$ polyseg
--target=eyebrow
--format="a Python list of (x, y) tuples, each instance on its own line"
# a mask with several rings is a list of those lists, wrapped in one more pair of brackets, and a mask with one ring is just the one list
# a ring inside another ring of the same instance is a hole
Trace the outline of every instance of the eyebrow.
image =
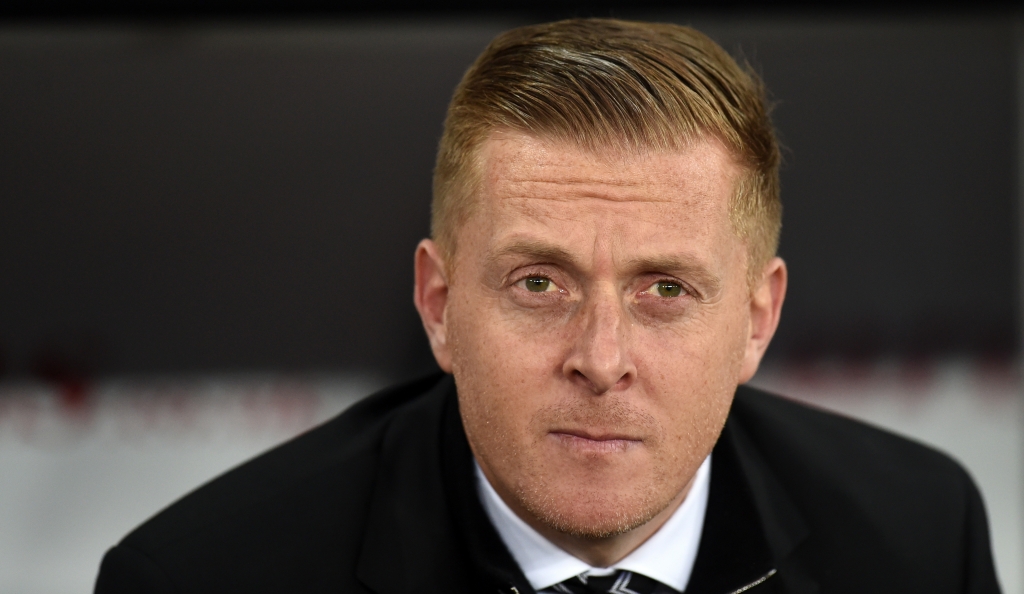
[(487, 257), (488, 265), (508, 256), (522, 256), (541, 261), (562, 265), (577, 271), (580, 267), (574, 256), (565, 249), (543, 242), (530, 239), (519, 239), (503, 247)]
[(695, 288), (701, 292), (705, 298), (713, 297), (721, 291), (722, 283), (721, 278), (706, 267), (702, 262), (690, 257), (664, 256), (666, 257), (644, 257), (631, 259), (626, 261), (626, 267), (634, 273), (643, 272), (660, 272), (673, 274), (689, 280), (696, 284)]
[[(653, 256), (628, 259), (625, 263), (625, 268), (631, 273), (663, 273), (677, 275), (693, 282), (705, 298), (712, 297), (720, 292), (722, 285), (721, 279), (698, 260), (685, 256)], [(513, 256), (520, 256), (543, 262), (560, 265), (576, 271), (582, 268), (574, 256), (563, 248), (540, 241), (524, 238), (512, 242), (487, 257), (488, 264), (492, 264), (506, 257)]]

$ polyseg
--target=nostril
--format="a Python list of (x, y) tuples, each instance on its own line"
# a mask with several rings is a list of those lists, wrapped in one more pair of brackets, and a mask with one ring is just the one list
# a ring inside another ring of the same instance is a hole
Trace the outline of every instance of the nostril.
[(596, 391), (596, 386), (590, 377), (580, 369), (573, 369), (569, 375), (570, 380), (579, 385), (591, 391)]

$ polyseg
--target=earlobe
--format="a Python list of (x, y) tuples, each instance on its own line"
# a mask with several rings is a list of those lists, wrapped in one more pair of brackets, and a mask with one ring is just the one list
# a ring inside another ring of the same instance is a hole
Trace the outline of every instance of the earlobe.
[(436, 360), (441, 369), (451, 373), (451, 358), (448, 344), (445, 312), (447, 303), (449, 285), (444, 263), (436, 244), (431, 239), (423, 239), (416, 248), (414, 263), (415, 273), (414, 302), (423, 324)]
[(775, 257), (765, 266), (761, 282), (750, 295), (750, 327), (739, 383), (743, 383), (750, 380), (756, 372), (763, 356), (779, 324), (783, 302), (785, 298), (788, 280), (788, 273), (785, 263), (781, 258)]

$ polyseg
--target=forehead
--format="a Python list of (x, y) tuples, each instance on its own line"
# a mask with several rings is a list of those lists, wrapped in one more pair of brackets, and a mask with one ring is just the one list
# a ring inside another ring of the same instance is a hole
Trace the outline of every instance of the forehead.
[[(591, 149), (566, 141), (541, 137), (515, 131), (497, 130), (488, 136), (479, 146), (477, 164), (485, 185), (521, 179), (525, 176), (554, 177), (566, 176), (577, 181), (598, 181), (628, 189), (651, 189), (667, 185), (692, 188), (725, 178), (733, 178), (740, 169), (724, 144), (712, 137), (690, 140), (673, 149), (629, 149), (612, 146), (601, 149)], [(621, 198), (629, 199), (631, 195), (625, 194)]]
[(615, 150), (591, 151), (563, 142), (548, 140), (517, 133), (505, 132), (490, 136), (480, 147), (477, 164), (479, 180), (475, 212), (464, 231), (476, 236), (475, 250), (509, 241), (542, 239), (578, 249), (583, 245), (604, 245), (615, 253), (646, 251), (712, 251), (723, 248), (722, 243), (737, 242), (730, 220), (729, 205), (740, 170), (725, 147), (715, 140), (697, 140), (677, 150), (640, 153)]

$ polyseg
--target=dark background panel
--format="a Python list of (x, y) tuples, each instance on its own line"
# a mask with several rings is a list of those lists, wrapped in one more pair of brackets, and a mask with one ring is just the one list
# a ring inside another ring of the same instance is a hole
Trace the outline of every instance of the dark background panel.
[(958, 352), (995, 354), (1012, 352), (1017, 343), (1017, 216), (1014, 155), (1017, 136), (1013, 26), (997, 20), (890, 18), (754, 23), (731, 28), (706, 27), (723, 45), (748, 58), (762, 74), (776, 100), (774, 119), (786, 148), (782, 173), (785, 213), (781, 252), (791, 267), (792, 281), (783, 324), (773, 346), (773, 355), (792, 356), (901, 354), (915, 356)]
[[(323, 20), (300, 23), (236, 22), (10, 24), (0, 27), (0, 368), (8, 376), (64, 377), (130, 373), (341, 370), (407, 377), (431, 363), (411, 301), (412, 250), (428, 229), (430, 174), (446, 102), (461, 73), (494, 33), (517, 24), (517, 16), (420, 20)], [(1008, 355), (1017, 347), (1018, 309), (1016, 249), (1014, 43), (1012, 21), (998, 17), (833, 16), (810, 19), (770, 16), (685, 15), (663, 12), (636, 16), (693, 23), (748, 60), (764, 75), (777, 103), (775, 118), (787, 150), (783, 174), (785, 213), (782, 252), (792, 268), (792, 285), (773, 357), (935, 355), (963, 352)]]
[(417, 241), (428, 233), (431, 168), (448, 97), (467, 64), (499, 28), (472, 24), (459, 26), (132, 28), (9, 32), (0, 48), (0, 76), (7, 90), (0, 98), (4, 215), (0, 224), (3, 311), (0, 323), (12, 373), (60, 365), (111, 372), (218, 371), (244, 369), (402, 369), (423, 361), (425, 345), (411, 304), (412, 253)]

